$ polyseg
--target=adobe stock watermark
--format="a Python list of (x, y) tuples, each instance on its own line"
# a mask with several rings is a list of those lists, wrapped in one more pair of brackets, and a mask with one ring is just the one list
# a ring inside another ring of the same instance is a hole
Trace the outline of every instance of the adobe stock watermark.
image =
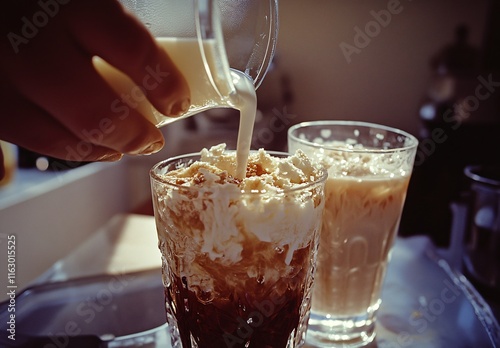
[[(474, 94), (469, 95), (459, 100), (450, 108), (445, 111), (442, 115), (442, 122), (452, 131), (458, 130), (465, 121), (469, 118), (471, 113), (478, 110), (482, 102), (490, 98), (500, 86), (500, 81), (494, 81), (492, 73), (485, 77), (481, 75), (477, 77), (478, 83), (474, 90)], [(422, 165), (426, 159), (436, 152), (439, 145), (447, 141), (450, 135), (448, 131), (440, 127), (435, 127), (431, 132), (429, 137), (420, 141), (417, 151), (415, 161), (415, 166)]]
[(7, 235), (5, 234), (0, 234), (0, 241), (1, 243), (3, 238), (7, 244), (6, 260), (7, 275), (6, 284), (6, 294), (8, 298), (7, 315), (7, 336), (9, 340), (14, 341), (16, 340), (16, 299), (17, 293), (16, 270), (17, 261), (16, 256), (17, 249), (16, 236), (12, 234)]
[(262, 127), (255, 130), (253, 136), (253, 143), (255, 147), (265, 147), (272, 143), (275, 139), (278, 134), (285, 132), (292, 122), (297, 116), (297, 115), (289, 113), (286, 106), (284, 106), (281, 112), (276, 108), (273, 109), (271, 115), (264, 115), (264, 117), (266, 124)]
[(38, 35), (39, 31), (47, 25), (51, 19), (55, 17), (60, 12), (60, 6), (68, 4), (70, 0), (40, 0), (37, 2), (38, 8), (31, 16), (23, 16), (21, 19), (22, 25), (19, 33), (10, 32), (6, 35), (16, 55), (20, 50), (20, 46), (23, 44), (28, 44), (31, 39)]
[(415, 333), (421, 335), (442, 317), (450, 306), (462, 296), (461, 290), (449, 279), (445, 279), (442, 284), (443, 285), (437, 296), (429, 300), (422, 298), (420, 307), (412, 313), (410, 317), (408, 318), (409, 330), (399, 332), (395, 340), (391, 342), (386, 341), (378, 342), (378, 348), (400, 348), (413, 346), (415, 342), (412, 333)]
[(135, 277), (134, 275), (121, 274), (111, 277), (104, 287), (95, 293), (92, 297), (88, 297), (76, 305), (74, 319), (66, 322), (62, 331), (53, 333), (50, 331), (47, 335), (52, 342), (46, 344), (41, 348), (66, 348), (70, 347), (70, 338), (82, 334), (85, 330), (85, 326), (93, 322), (106, 307), (113, 305), (116, 299), (126, 288)]
[(259, 327), (265, 323), (266, 319), (271, 317), (274, 313), (277, 306), (280, 307), (286, 301), (285, 297), (276, 294), (268, 299), (252, 303), (255, 309), (248, 314), (247, 318), (237, 317), (238, 327), (234, 333), (225, 333), (223, 337), (227, 347), (229, 348), (242, 346), (252, 335), (255, 329)]
[[(381, 33), (383, 28), (389, 26), (394, 16), (400, 14), (404, 8), (401, 4), (401, 0), (389, 0), (387, 4), (386, 8), (378, 11), (373, 10), (369, 12), (373, 20), (368, 21), (362, 28), (355, 26), (354, 29), (355, 34), (353, 38), (352, 44), (342, 41), (339, 46), (348, 64), (351, 63), (353, 54), (360, 54), (372, 41), (376, 37)], [(405, 0), (409, 2), (413, 0)]]

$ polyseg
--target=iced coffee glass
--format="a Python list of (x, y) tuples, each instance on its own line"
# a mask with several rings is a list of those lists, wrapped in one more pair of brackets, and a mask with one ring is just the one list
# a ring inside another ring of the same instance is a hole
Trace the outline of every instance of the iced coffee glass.
[(304, 342), (310, 309), (311, 288), (324, 201), (323, 191), (327, 172), (317, 169), (310, 169), (305, 156), (289, 156), (285, 154), (256, 152), (250, 155), (246, 179), (236, 180), (231, 173), (234, 169), (234, 155), (220, 156), (213, 151), (203, 151), (199, 154), (180, 156), (161, 162), (151, 169), (151, 178), (154, 209), (161, 253), (167, 318), (173, 347), (221, 348), (226, 347), (300, 347)]
[(375, 338), (375, 316), (381, 302), (380, 295), (390, 250), (397, 232), (418, 143), (416, 138), (403, 131), (371, 123), (343, 121), (314, 121), (299, 124), (290, 128), (288, 134), (289, 151), (300, 149), (323, 164), (328, 169), (328, 177), (325, 187), (325, 203), (310, 321), (307, 339), (312, 345), (320, 347), (358, 347), (366, 345)]

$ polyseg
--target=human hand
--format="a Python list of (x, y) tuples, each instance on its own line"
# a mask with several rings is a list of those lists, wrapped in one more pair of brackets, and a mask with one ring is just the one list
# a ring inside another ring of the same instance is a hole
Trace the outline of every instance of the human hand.
[(162, 113), (172, 116), (181, 114), (189, 103), (190, 94), (186, 81), (163, 50), (157, 46), (153, 38), (141, 23), (125, 11), (116, 0), (12, 0), (4, 3), (0, 23), (1, 40), (0, 45), (0, 99), (2, 103), (0, 114), (0, 139), (10, 142), (39, 153), (70, 161), (111, 161), (120, 159), (123, 154), (149, 154), (160, 150), (165, 143), (161, 132), (134, 109), (130, 108), (126, 114), (114, 112), (112, 106), (119, 98), (92, 66), (92, 57), (97, 55), (128, 75), (140, 86), (151, 70), (160, 72), (162, 79), (155, 88), (145, 91), (147, 98)]

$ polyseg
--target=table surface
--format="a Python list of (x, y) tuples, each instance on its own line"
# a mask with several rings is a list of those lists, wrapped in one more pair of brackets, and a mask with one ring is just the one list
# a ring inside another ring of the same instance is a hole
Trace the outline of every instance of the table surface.
[[(397, 238), (393, 248), (382, 295), (382, 304), (378, 314), (376, 326), (377, 338), (371, 346), (380, 348), (405, 347), (500, 347), (500, 329), (491, 309), (465, 278), (448, 265), (429, 239), (423, 236), (405, 238)], [(55, 264), (52, 268), (39, 278), (35, 286), (55, 282), (62, 282), (78, 278), (106, 274), (124, 274), (146, 270), (153, 270), (161, 268), (161, 258), (158, 250), (154, 218), (146, 215), (127, 214), (117, 216), (111, 220), (69, 256)]]

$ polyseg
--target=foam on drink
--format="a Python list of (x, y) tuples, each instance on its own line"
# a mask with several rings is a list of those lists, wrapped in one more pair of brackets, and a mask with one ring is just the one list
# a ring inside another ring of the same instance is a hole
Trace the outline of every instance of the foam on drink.
[(310, 304), (306, 295), (312, 283), (312, 264), (317, 242), (323, 204), (320, 186), (310, 186), (324, 175), (301, 151), (287, 158), (277, 158), (261, 150), (250, 154), (244, 179), (233, 177), (236, 166), (236, 152), (226, 150), (222, 144), (201, 152), (200, 160), (167, 173), (161, 179), (173, 186), (162, 193), (154, 193), (156, 220), (164, 264), (164, 279), (170, 314), (176, 318), (184, 347), (191, 347), (190, 334), (200, 347), (223, 347), (232, 342), (236, 347), (285, 347), (289, 338), (300, 325), (305, 328)]

